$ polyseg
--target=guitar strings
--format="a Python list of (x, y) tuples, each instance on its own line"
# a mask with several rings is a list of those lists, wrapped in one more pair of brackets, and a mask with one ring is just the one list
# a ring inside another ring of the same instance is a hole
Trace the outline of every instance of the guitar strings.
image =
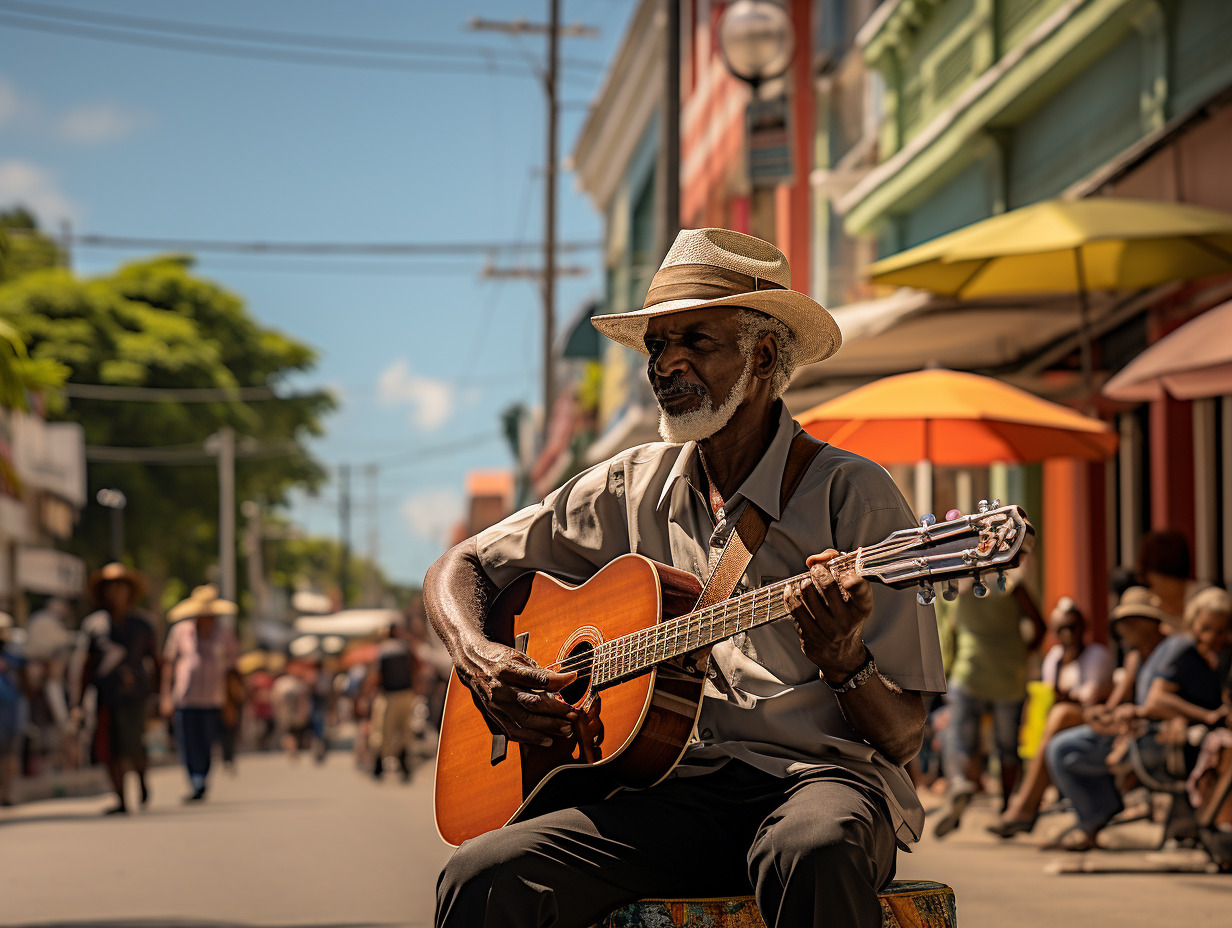
[[(714, 620), (722, 613), (721, 626), (726, 630), (728, 608), (737, 606), (736, 624), (738, 632), (743, 605), (748, 604), (750, 613), (756, 615), (759, 597), (765, 595), (766, 618), (761, 623), (753, 622), (749, 628), (789, 615), (781, 595), (788, 584), (796, 582), (807, 573), (756, 589), (745, 594), (602, 643), (586, 654), (576, 655), (545, 666), (547, 670), (557, 672), (581, 671), (589, 665), (594, 673), (596, 668), (612, 671), (611, 679), (621, 675), (619, 668), (615, 666), (616, 658), (625, 657), (626, 671), (635, 671), (678, 654), (665, 655), (647, 662), (642, 652), (683, 637), (686, 643), (693, 633), (713, 631)], [(828, 562), (832, 570), (847, 571), (863, 555), (881, 556), (897, 554), (910, 549), (918, 543), (914, 538), (896, 541), (885, 541), (849, 552), (839, 554)], [(776, 602), (783, 610), (781, 614), (772, 616), (770, 612)], [(693, 649), (686, 647), (682, 654)]]

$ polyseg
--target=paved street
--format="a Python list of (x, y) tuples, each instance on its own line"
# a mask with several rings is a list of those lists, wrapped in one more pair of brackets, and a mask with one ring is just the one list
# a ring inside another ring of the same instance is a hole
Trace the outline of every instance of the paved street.
[[(196, 808), (180, 805), (184, 787), (179, 770), (166, 768), (153, 771), (153, 801), (149, 811), (124, 818), (99, 816), (111, 801), (103, 797), (36, 802), (0, 812), (0, 876), (4, 887), (0, 923), (10, 926), (70, 928), (173, 925), (182, 928), (397, 926), (430, 926), (434, 879), (448, 852), (436, 836), (431, 817), (431, 767), (424, 764), (408, 788), (391, 778), (379, 785), (355, 771), (348, 755), (337, 753), (323, 767), (274, 755), (242, 756), (238, 777), (217, 776), (210, 801)], [(1226, 927), (1232, 906), (1232, 877), (1198, 872), (1161, 872), (1201, 866), (1201, 857), (1185, 852), (1108, 851), (1083, 856), (1083, 865), (1105, 872), (1058, 875), (1047, 871), (1059, 863), (1074, 866), (1076, 855), (1040, 853), (1037, 845), (1067, 824), (1063, 815), (1041, 824), (1038, 835), (1001, 842), (982, 831), (992, 815), (992, 799), (977, 799), (960, 830), (943, 842), (928, 837), (914, 854), (901, 857), (899, 876), (948, 882), (956, 889), (963, 928), (1039, 928), (1074, 925)], [(1157, 826), (1129, 824), (1111, 835), (1121, 843), (1146, 847)]]

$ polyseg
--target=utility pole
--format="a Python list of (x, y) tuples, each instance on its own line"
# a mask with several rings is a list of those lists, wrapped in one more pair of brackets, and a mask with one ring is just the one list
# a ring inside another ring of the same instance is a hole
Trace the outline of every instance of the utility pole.
[(663, 106), (661, 115), (660, 176), (662, 188), (658, 200), (662, 205), (659, 215), (661, 224), (657, 235), (660, 258), (666, 254), (680, 229), (680, 91), (681, 53), (681, 5), (679, 0), (662, 0), (665, 18), (666, 68)]
[(339, 506), (341, 550), (340, 555), (339, 585), (340, 589), (340, 604), (342, 608), (347, 608), (347, 587), (349, 583), (349, 562), (351, 554), (351, 499), (350, 464), (340, 464), (339, 469)]
[(222, 598), (232, 601), (236, 600), (235, 523), (235, 432), (230, 426), (224, 426), (217, 434), (218, 471), (219, 481), (219, 545), (220, 591)]
[(541, 284), (544, 320), (543, 333), (543, 434), (546, 439), (556, 390), (553, 347), (555, 337), (556, 225), (556, 205), (557, 183), (559, 40), (562, 36), (577, 37), (597, 37), (598, 29), (577, 24), (566, 26), (560, 25), (560, 0), (549, 0), (549, 23), (533, 24), (526, 21), (502, 22), (471, 18), (471, 29), (503, 32), (509, 34), (546, 34), (548, 39), (547, 68), (542, 75), (547, 102), (544, 243), (544, 264)]
[(367, 556), (368, 562), (365, 587), (365, 605), (374, 607), (378, 605), (379, 592), (377, 559), (379, 551), (379, 508), (378, 485), (379, 464), (370, 462), (365, 468), (368, 496), (368, 525)]

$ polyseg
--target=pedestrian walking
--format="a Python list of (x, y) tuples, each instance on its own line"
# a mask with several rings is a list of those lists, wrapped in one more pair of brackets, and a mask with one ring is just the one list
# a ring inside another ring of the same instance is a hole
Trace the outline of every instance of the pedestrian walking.
[(141, 806), (148, 804), (150, 794), (146, 779), (147, 759), (144, 741), (148, 704), (161, 664), (153, 627), (135, 607), (145, 593), (148, 584), (143, 574), (115, 561), (92, 573), (87, 586), (93, 601), (101, 607), (83, 620), (82, 629), (86, 652), (80, 683), (74, 696), (74, 720), (80, 725), (84, 694), (91, 685), (96, 691), (97, 711), (94, 748), (97, 759), (106, 765), (118, 803), (104, 814), (125, 814), (128, 810), (124, 789), (124, 776), (130, 769), (138, 775)]
[(390, 624), (369, 671), (366, 685), (372, 696), (372, 731), (381, 741), (374, 751), (373, 777), (379, 780), (382, 776), (386, 758), (396, 758), (404, 783), (411, 779), (413, 759), (410, 755), (410, 737), (416, 699), (414, 661), (409, 645), (400, 638), (397, 627)]
[(234, 634), (222, 621), (238, 612), (235, 604), (219, 597), (216, 587), (206, 585), (195, 589), (190, 597), (168, 611), (168, 619), (173, 622), (165, 642), (160, 708), (165, 717), (174, 716), (176, 735), (192, 791), (184, 797), (186, 802), (198, 802), (206, 797), (213, 744), (220, 737), (228, 673), (233, 671), (238, 657), (238, 648)]
[(28, 718), (28, 705), (24, 692), (24, 660), (12, 645), (13, 619), (6, 613), (0, 612), (0, 807), (13, 805), (13, 789), (18, 772), (20, 756)]

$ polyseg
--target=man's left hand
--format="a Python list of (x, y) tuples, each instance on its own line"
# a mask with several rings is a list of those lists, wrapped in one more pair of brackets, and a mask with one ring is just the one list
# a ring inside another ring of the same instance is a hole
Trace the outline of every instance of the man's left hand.
[(855, 572), (846, 572), (836, 575), (827, 564), (839, 553), (832, 548), (808, 558), (809, 576), (804, 580), (788, 584), (784, 591), (784, 600), (795, 622), (804, 654), (826, 674), (842, 679), (855, 672), (865, 660), (865, 648), (861, 633), (865, 622), (872, 613), (872, 586)]

